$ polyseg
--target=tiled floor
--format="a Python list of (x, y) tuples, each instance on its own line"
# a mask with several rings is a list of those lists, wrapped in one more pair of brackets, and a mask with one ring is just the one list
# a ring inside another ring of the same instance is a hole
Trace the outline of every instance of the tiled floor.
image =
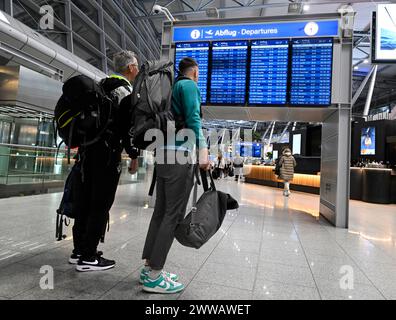
[[(100, 247), (109, 258), (113, 258), (118, 262), (115, 269), (98, 273), (78, 273), (66, 261), (73, 247), (70, 236), (65, 240), (56, 243), (54, 234), (55, 212), (62, 194), (53, 194), (0, 200), (0, 299), (234, 299), (396, 299), (396, 206), (383, 206), (351, 201), (350, 230), (337, 229), (316, 217), (320, 197), (296, 192), (289, 199), (282, 197), (281, 190), (224, 180), (219, 182), (219, 189), (228, 191), (240, 201), (240, 210), (229, 212), (220, 231), (200, 250), (185, 248), (175, 242), (168, 257), (166, 269), (179, 274), (181, 279), (186, 285), (186, 290), (181, 294), (161, 296), (143, 293), (138, 283), (139, 270), (142, 265), (141, 253), (152, 210), (146, 206), (148, 186), (147, 182), (120, 186), (111, 215), (111, 228), (105, 243)], [(44, 290), (40, 288), (40, 279), (46, 274), (40, 273), (40, 268), (46, 265), (54, 269), (54, 290)], [(353, 273), (352, 282), (344, 279), (343, 268)]]

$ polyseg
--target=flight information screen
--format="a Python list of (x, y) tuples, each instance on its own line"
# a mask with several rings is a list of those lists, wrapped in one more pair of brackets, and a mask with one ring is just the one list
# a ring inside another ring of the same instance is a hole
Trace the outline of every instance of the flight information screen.
[(260, 41), (252, 41), (251, 48), (250, 78), (249, 93), (249, 104), (257, 104), (280, 105), (286, 104), (287, 96), (288, 65), (289, 53), (289, 40), (262, 40)]
[(326, 38), (320, 39), (298, 39), (292, 41), (292, 58), (290, 103), (296, 105), (327, 105), (331, 104), (331, 91), (333, 40)]
[(209, 50), (209, 42), (199, 42), (197, 43), (176, 43), (175, 66), (176, 70), (177, 70), (180, 60), (185, 57), (189, 57), (193, 58), (197, 61), (199, 68), (199, 73), (198, 86), (200, 90), (201, 96), (201, 101), (204, 105), (207, 101), (207, 90), (208, 72)]
[(211, 81), (210, 94), (210, 102), (216, 104), (244, 104), (246, 95), (246, 85), (248, 45), (248, 41), (230, 41), (226, 42), (213, 42), (212, 49)]

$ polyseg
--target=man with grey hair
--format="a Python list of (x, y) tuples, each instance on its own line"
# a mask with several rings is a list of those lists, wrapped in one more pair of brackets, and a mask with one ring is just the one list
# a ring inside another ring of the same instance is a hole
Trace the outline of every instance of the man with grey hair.
[(113, 79), (123, 80), (125, 83), (125, 85), (115, 89), (115, 94), (118, 98), (120, 103), (123, 98), (132, 93), (132, 87), (131, 83), (136, 77), (139, 71), (137, 58), (135, 53), (131, 51), (122, 51), (115, 54), (113, 58), (114, 70), (116, 71), (109, 77)]
[[(128, 126), (129, 123), (124, 123), (131, 118), (129, 112), (130, 104), (127, 98), (121, 105), (121, 101), (126, 97), (132, 93), (133, 88), (131, 82), (133, 82), (139, 71), (137, 56), (133, 51), (122, 51), (115, 54), (113, 58), (113, 62), (115, 71), (109, 78), (124, 81), (124, 86), (117, 87), (112, 93), (118, 98), (118, 102), (120, 105), (120, 115), (119, 119), (121, 123), (120, 126), (125, 129), (123, 135), (124, 146), (127, 152), (130, 154), (129, 136), (128, 133), (130, 128)], [(133, 175), (137, 170), (138, 163), (136, 158), (131, 157), (131, 162), (128, 171)], [(137, 150), (131, 150), (131, 152), (135, 152)]]
[(114, 55), (115, 73), (102, 80), (100, 84), (106, 94), (113, 102), (109, 114), (109, 124), (106, 131), (96, 143), (82, 148), (79, 152), (82, 160), (84, 176), (82, 180), (82, 191), (80, 196), (81, 213), (75, 220), (73, 231), (74, 248), (73, 253), (69, 260), (70, 264), (77, 264), (76, 270), (81, 272), (106, 270), (115, 267), (115, 261), (103, 258), (102, 253), (97, 251), (98, 244), (106, 229), (106, 223), (109, 219), (109, 212), (113, 204), (121, 172), (121, 155), (124, 148), (131, 158), (130, 173), (135, 173), (137, 169), (137, 162), (138, 150), (131, 147), (128, 133), (131, 125), (130, 116), (132, 104), (130, 98), (132, 91), (132, 84), (139, 71), (136, 55), (130, 51), (122, 51)]

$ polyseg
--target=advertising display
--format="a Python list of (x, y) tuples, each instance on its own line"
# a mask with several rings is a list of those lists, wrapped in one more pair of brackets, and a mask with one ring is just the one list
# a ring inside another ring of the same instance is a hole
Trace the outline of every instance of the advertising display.
[(239, 150), (239, 153), (241, 157), (248, 157), (261, 158), (262, 156), (262, 147), (263, 147), (262, 143), (250, 142), (241, 142), (243, 143), (238, 143), (236, 146), (236, 150)]
[(262, 144), (258, 143), (253, 143), (252, 146), (252, 156), (256, 158), (261, 158), (262, 156)]
[(301, 154), (301, 148), (302, 138), (301, 134), (294, 134), (293, 137), (292, 154)]
[(240, 151), (240, 156), (243, 157), (248, 157), (252, 156), (252, 143), (241, 143), (236, 145), (236, 149)]
[(374, 63), (396, 63), (396, 4), (379, 4), (374, 18), (373, 25), (373, 37), (372, 42), (373, 52), (372, 59)]
[(368, 127), (362, 129), (361, 138), (361, 146), (360, 150), (361, 150), (360, 154), (363, 155), (375, 155), (376, 151), (376, 142), (375, 127)]

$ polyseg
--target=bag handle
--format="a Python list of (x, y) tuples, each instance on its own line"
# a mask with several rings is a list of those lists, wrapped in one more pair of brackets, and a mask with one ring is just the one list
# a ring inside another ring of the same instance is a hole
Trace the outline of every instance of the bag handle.
[(194, 169), (195, 182), (194, 184), (193, 197), (191, 213), (191, 220), (190, 225), (194, 225), (195, 223), (195, 217), (197, 209), (196, 204), (197, 206), (197, 201), (198, 185), (202, 184), (201, 183), (199, 175), (200, 171), (199, 166), (199, 164), (195, 164)]
[(216, 188), (214, 180), (212, 175), (212, 171), (210, 169), (208, 172), (211, 182), (210, 181), (211, 187), (211, 189), (214, 191), (216, 191)]

